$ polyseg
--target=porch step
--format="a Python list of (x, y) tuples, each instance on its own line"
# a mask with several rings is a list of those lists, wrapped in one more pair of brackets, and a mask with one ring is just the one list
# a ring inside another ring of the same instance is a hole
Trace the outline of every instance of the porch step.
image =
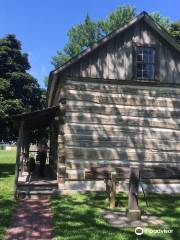
[(57, 184), (48, 184), (44, 185), (40, 184), (18, 184), (18, 189), (23, 190), (36, 190), (36, 191), (44, 189), (42, 190), (52, 190), (57, 189), (58, 185), (57, 187)]
[(59, 191), (58, 189), (56, 190), (40, 190), (36, 191), (20, 190), (17, 191), (18, 197), (18, 198), (23, 199), (28, 198), (32, 198), (36, 197), (41, 198), (53, 196), (57, 196), (59, 195)]
[(50, 196), (57, 195), (58, 193), (58, 185), (57, 181), (36, 181), (34, 182), (19, 182), (18, 185), (18, 189), (17, 191), (20, 198), (31, 197), (32, 195), (35, 196), (39, 196), (41, 197), (46, 196)]

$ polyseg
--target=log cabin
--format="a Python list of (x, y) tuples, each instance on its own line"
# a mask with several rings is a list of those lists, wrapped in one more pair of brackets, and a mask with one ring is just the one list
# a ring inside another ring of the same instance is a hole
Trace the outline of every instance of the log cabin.
[[(113, 171), (120, 166), (128, 169), (133, 166), (148, 167), (160, 167), (168, 169), (179, 169), (180, 157), (180, 45), (159, 25), (144, 11), (126, 25), (117, 29), (96, 43), (51, 72), (49, 78), (47, 94), (48, 108), (37, 114), (25, 115), (19, 118), (28, 124), (28, 116), (35, 119), (33, 128), (37, 127), (44, 121), (50, 125), (50, 163), (59, 184), (59, 189), (64, 191), (103, 190), (105, 187), (103, 179), (86, 179), (85, 174), (87, 169), (91, 168), (104, 167)], [(163, 180), (157, 172), (156, 179), (149, 179), (146, 183), (146, 189), (163, 192), (180, 192), (179, 171), (174, 179), (169, 175)], [(127, 180), (121, 180), (118, 186), (120, 190), (127, 189)]]

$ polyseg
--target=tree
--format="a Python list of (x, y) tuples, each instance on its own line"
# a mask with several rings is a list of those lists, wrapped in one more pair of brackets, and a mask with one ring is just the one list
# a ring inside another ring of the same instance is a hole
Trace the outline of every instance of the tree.
[(180, 45), (180, 20), (177, 21), (171, 24), (170, 31), (171, 34)]
[(50, 77), (46, 76), (44, 78), (44, 83), (46, 87), (48, 86), (48, 82), (49, 78)]
[(123, 26), (126, 24), (135, 17), (136, 13), (136, 9), (134, 7), (126, 6), (122, 6), (120, 7), (119, 7), (113, 12), (109, 14), (105, 20), (102, 20), (98, 21), (98, 24), (99, 26), (102, 30), (103, 35), (107, 35), (108, 34), (119, 27)]
[(98, 22), (94, 22), (90, 19), (89, 15), (87, 15), (82, 23), (75, 26), (70, 29), (67, 34), (68, 36), (68, 41), (63, 50), (64, 51), (57, 50), (57, 55), (53, 57), (52, 58), (51, 63), (55, 66), (53, 67), (57, 68), (65, 62), (69, 60), (71, 58), (75, 56), (85, 49), (90, 46), (94, 43), (98, 41), (103, 37), (113, 30), (118, 26), (121, 26), (130, 21), (135, 15), (135, 8), (132, 8), (128, 6), (129, 7), (119, 7), (116, 11), (112, 13), (104, 20), (99, 20)]
[(169, 18), (168, 17), (164, 17), (159, 14), (161, 13), (155, 13), (157, 12), (153, 13), (150, 14), (153, 19), (158, 23), (162, 26), (160, 27), (162, 27), (167, 31), (169, 32), (171, 26), (171, 22)]
[[(57, 55), (52, 58), (51, 63), (57, 68), (64, 63), (70, 59), (78, 54), (86, 48), (90, 46), (117, 28), (122, 26), (128, 23), (131, 19), (135, 17), (136, 13), (136, 9), (134, 7), (126, 6), (120, 6), (113, 12), (109, 14), (105, 20), (100, 20), (94, 23), (90, 18), (88, 14), (82, 23), (75, 26), (71, 28), (68, 32), (68, 41), (63, 50), (57, 50)], [(158, 13), (152, 13), (151, 15), (154, 19), (156, 21), (164, 28), (169, 31), (171, 23), (168, 17), (163, 17)]]
[(0, 133), (0, 141), (11, 141), (16, 139), (16, 131), (13, 126), (11, 118), (12, 115), (39, 109), (45, 106), (45, 101), (44, 97), (45, 93), (44, 90), (39, 87), (37, 80), (26, 71), (30, 69), (30, 65), (28, 61), (28, 55), (21, 52), (21, 43), (17, 40), (15, 35), (10, 34), (0, 39)]
[(51, 62), (55, 67), (56, 68), (63, 64), (63, 63), (67, 61), (72, 57), (78, 54), (86, 48), (90, 46), (102, 38), (102, 34), (100, 29), (97, 23), (93, 22), (90, 18), (88, 14), (82, 23), (75, 26), (70, 29), (67, 34), (68, 36), (68, 42), (65, 46), (63, 50), (64, 51), (57, 51), (57, 55), (53, 57)]

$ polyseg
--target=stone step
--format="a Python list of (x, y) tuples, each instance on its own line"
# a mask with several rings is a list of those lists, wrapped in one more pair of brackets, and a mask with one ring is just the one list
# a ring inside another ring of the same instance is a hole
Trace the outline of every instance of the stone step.
[(18, 184), (18, 189), (24, 191), (26, 190), (31, 191), (37, 191), (41, 190), (39, 191), (49, 190), (49, 191), (58, 189), (58, 184), (50, 185), (46, 184), (48, 185), (39, 185), (35, 184), (37, 185), (29, 184), (30, 185), (26, 184)]
[(53, 196), (58, 196), (59, 194), (59, 190), (55, 189), (51, 190), (44, 190), (46, 189), (38, 190), (19, 190), (18, 188), (17, 195), (19, 199), (32, 198), (35, 196), (36, 197), (41, 198)]
[(70, 159), (89, 160), (103, 160), (107, 159), (111, 160), (128, 161), (136, 161), (143, 162), (148, 161), (157, 162), (155, 161), (162, 162), (160, 161), (169, 162), (176, 162), (180, 161), (180, 152), (174, 151), (158, 151), (146, 149), (132, 148), (105, 148), (101, 147), (97, 148), (88, 147), (90, 148), (80, 147), (66, 147), (65, 151), (66, 155), (66, 158)]
[(35, 176), (32, 176), (30, 181), (30, 178), (29, 181), (26, 181), (27, 177), (26, 175), (29, 174), (24, 172), (24, 174), (23, 172), (24, 177), (19, 177), (17, 186), (19, 191), (54, 191), (58, 189), (58, 184), (57, 180), (49, 179), (47, 177), (44, 179), (35, 179)]
[(74, 81), (68, 80), (65, 87), (66, 91), (73, 90), (77, 93), (81, 91), (99, 92), (104, 93), (113, 93), (124, 94), (131, 93), (131, 95), (136, 95), (138, 94), (143, 95), (147, 95), (155, 97), (157, 96), (161, 96), (165, 97), (170, 96), (176, 96), (180, 94), (180, 90), (179, 88), (154, 86), (155, 87), (149, 86), (140, 86), (132, 85), (134, 86), (126, 85), (122, 85), (108, 83), (108, 84), (97, 83), (93, 83), (80, 81)]
[(115, 105), (111, 104), (111, 105), (102, 104), (98, 104), (86, 102), (77, 101), (73, 102), (74, 101), (68, 101), (66, 107), (66, 111), (69, 112), (78, 112), (99, 114), (108, 115), (116, 115), (123, 116), (138, 117), (165, 118), (180, 118), (180, 109), (163, 107), (159, 107), (155, 108), (150, 106), (127, 106)]
[(77, 112), (79, 113), (71, 112), (67, 112), (66, 115), (66, 122), (69, 123), (77, 123), (96, 124), (104, 124), (127, 126), (139, 126), (154, 127), (161, 128), (176, 129), (176, 130), (180, 129), (180, 119), (171, 118), (165, 119), (161, 118), (143, 117), (139, 117), (121, 116), (113, 115), (109, 116), (100, 114), (89, 113)]
[(180, 108), (180, 96), (173, 97), (173, 96), (158, 97), (158, 96), (155, 97), (139, 95), (125, 94), (102, 93), (98, 92), (94, 93), (95, 92), (86, 92), (84, 91), (76, 92), (73, 90), (69, 90), (66, 94), (67, 101), (80, 101), (92, 103), (103, 104), (108, 104), (132, 106), (142, 106), (161, 107)]

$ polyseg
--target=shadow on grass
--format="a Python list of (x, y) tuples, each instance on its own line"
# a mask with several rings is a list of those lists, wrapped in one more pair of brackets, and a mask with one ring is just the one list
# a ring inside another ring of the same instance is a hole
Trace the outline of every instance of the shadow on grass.
[(15, 164), (12, 164), (8, 163), (10, 164), (2, 163), (0, 165), (0, 178), (4, 178), (14, 175), (15, 169)]
[(0, 194), (0, 239), (3, 239), (5, 233), (5, 229), (10, 225), (10, 221), (13, 210), (15, 209), (16, 203), (13, 197), (13, 195), (7, 194)]
[(148, 197), (149, 206), (145, 208), (145, 204), (142, 200), (142, 195), (141, 197), (141, 201), (140, 206), (144, 213), (156, 216), (160, 218), (165, 221), (165, 222), (169, 227), (169, 228), (174, 230), (172, 234), (170, 239), (179, 239), (180, 233), (180, 194), (170, 194), (172, 195), (166, 194), (149, 194)]
[[(51, 198), (51, 204), (53, 209), (54, 215), (54, 219), (53, 223), (54, 225), (54, 229), (55, 239), (78, 240), (84, 240), (93, 239), (98, 240), (102, 239), (111, 240), (127, 240), (136, 239), (136, 236), (134, 232), (134, 228), (123, 228), (119, 229), (111, 226), (104, 220), (101, 214), (101, 210), (106, 209), (105, 200), (104, 202), (105, 197), (104, 194), (89, 193), (82, 195), (78, 194), (69, 196), (65, 195), (58, 198)], [(175, 230), (174, 236), (173, 234), (165, 236), (159, 234), (152, 236), (144, 234), (140, 239), (144, 239), (148, 240), (152, 239), (156, 240), (157, 239), (161, 240), (166, 239), (178, 239), (178, 234)], [(120, 199), (120, 204), (122, 204), (123, 208), (126, 206), (127, 196), (122, 195)], [(168, 214), (171, 209), (163, 211), (162, 215)], [(156, 206), (155, 202), (152, 202), (153, 205), (152, 208), (155, 212)], [(166, 203), (162, 201), (162, 204), (166, 204)], [(120, 211), (120, 209), (115, 209)]]

